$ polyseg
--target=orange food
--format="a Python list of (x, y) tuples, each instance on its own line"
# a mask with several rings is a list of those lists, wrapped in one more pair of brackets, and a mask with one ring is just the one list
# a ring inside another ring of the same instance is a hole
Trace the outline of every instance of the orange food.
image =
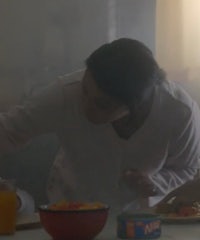
[(184, 206), (180, 207), (180, 208), (177, 213), (177, 215), (181, 217), (194, 216), (198, 214), (198, 209), (191, 206)]
[(194, 203), (182, 202), (174, 204), (173, 201), (172, 203), (168, 203), (158, 204), (156, 211), (156, 213), (162, 214), (168, 217), (187, 217), (200, 215), (200, 207), (199, 203), (195, 202)]
[(59, 211), (66, 210), (86, 210), (97, 209), (105, 207), (105, 205), (99, 202), (94, 202), (90, 203), (86, 202), (69, 202), (65, 200), (61, 200), (63, 201), (60, 201), (56, 203), (49, 206), (49, 209), (52, 210), (61, 210)]

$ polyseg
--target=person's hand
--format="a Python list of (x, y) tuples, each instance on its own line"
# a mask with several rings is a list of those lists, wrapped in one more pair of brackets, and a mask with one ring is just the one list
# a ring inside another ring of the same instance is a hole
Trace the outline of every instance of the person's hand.
[(200, 178), (198, 179), (197, 179), (190, 181), (187, 182), (183, 185), (169, 193), (159, 204), (158, 202), (158, 206), (169, 202), (173, 201), (173, 205), (174, 204), (182, 202), (188, 203), (192, 203), (200, 201)]
[(147, 175), (140, 171), (135, 169), (131, 169), (122, 173), (121, 180), (123, 182), (131, 189), (135, 191), (141, 198), (146, 198), (151, 196), (155, 196), (157, 194), (155, 188), (155, 186), (151, 181)]

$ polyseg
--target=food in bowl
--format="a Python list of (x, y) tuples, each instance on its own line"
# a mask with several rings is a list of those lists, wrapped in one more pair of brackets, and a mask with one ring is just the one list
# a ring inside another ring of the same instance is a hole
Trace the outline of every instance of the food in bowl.
[(97, 202), (88, 203), (84, 202), (75, 202), (61, 201), (54, 204), (40, 206), (39, 209), (40, 220), (42, 225), (47, 232), (52, 236), (54, 240), (58, 240), (62, 239), (69, 240), (90, 240), (97, 236), (101, 232), (104, 227), (108, 217), (109, 210), (109, 206), (105, 204)]
[(53, 210), (84, 210), (89, 210), (96, 209), (105, 208), (105, 204), (104, 204), (100, 202), (72, 202), (64, 200), (63, 200), (61, 201), (60, 201), (51, 205), (49, 205), (48, 209)]
[(156, 213), (158, 213), (166, 217), (185, 217), (200, 216), (200, 203), (198, 202), (189, 202), (184, 200), (176, 201), (175, 202), (175, 198), (170, 201), (165, 203), (158, 204), (156, 208)]

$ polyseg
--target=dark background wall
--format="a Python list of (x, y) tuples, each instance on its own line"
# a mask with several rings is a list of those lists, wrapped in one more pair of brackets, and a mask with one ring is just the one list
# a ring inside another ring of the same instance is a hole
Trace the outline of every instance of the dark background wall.
[[(142, 41), (146, 44), (154, 51), (155, 47), (155, 10), (156, 0), (44, 0), (0, 0), (0, 48), (0, 111), (6, 111), (12, 106), (18, 103), (23, 103), (28, 96), (34, 92), (39, 90), (58, 76), (84, 66), (84, 60), (93, 50), (102, 44), (120, 37), (128, 37), (135, 38)], [(9, 155), (0, 157), (0, 175), (7, 178), (16, 178), (19, 186), (27, 190), (33, 195), (36, 200), (37, 205), (46, 202), (46, 197), (45, 188), (49, 170), (59, 145), (56, 136), (50, 135), (37, 137), (21, 150)]]

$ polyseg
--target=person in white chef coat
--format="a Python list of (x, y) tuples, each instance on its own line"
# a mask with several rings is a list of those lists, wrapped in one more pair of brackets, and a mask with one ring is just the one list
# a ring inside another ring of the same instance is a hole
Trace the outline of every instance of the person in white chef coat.
[[(151, 51), (142, 42), (132, 39), (122, 38), (102, 45), (91, 54), (86, 61), (86, 69), (75, 72), (58, 79), (41, 93), (29, 99), (25, 105), (15, 107), (8, 112), (0, 114), (0, 152), (3, 153), (15, 150), (37, 135), (55, 132), (60, 140), (60, 149), (52, 166), (48, 181), (47, 193), (50, 203), (65, 198), (69, 200), (100, 201), (122, 208), (126, 206), (138, 206), (129, 203), (146, 203), (146, 206), (153, 206), (173, 190), (194, 178), (199, 168), (200, 140), (200, 111), (195, 101), (176, 83), (166, 79), (165, 75), (154, 58)], [(22, 202), (26, 202), (25, 198)]]

